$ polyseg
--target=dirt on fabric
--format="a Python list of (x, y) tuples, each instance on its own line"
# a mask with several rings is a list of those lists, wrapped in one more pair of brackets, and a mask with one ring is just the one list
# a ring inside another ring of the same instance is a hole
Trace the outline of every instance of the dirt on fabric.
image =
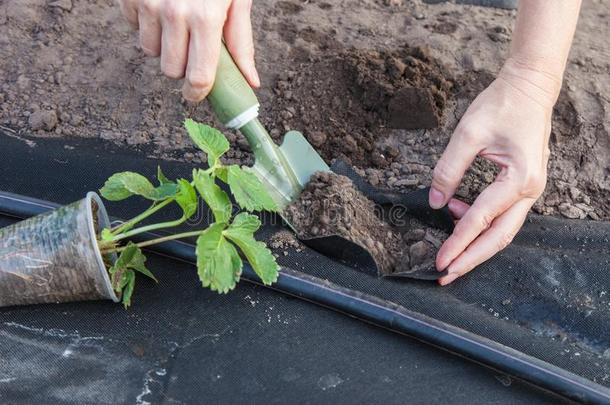
[[(262, 119), (278, 142), (287, 129), (301, 130), (329, 163), (338, 158), (348, 160), (372, 185), (405, 191), (429, 186), (433, 169), (461, 116), (475, 96), (493, 80), (508, 52), (515, 11), (465, 5), (448, 2), (357, 0), (334, 2), (318, 0), (272, 0), (254, 3), (253, 12), (257, 62), (263, 85), (259, 92)], [(164, 78), (159, 70), (158, 60), (147, 58), (137, 44), (137, 35), (123, 19), (115, 0), (23, 0), (4, 0), (0, 2), (0, 124), (2, 130), (35, 146), (36, 137), (101, 138), (160, 159), (176, 159), (200, 164), (203, 159), (190, 142), (181, 124), (186, 116), (218, 126), (207, 104), (189, 105), (180, 96), (181, 83)], [(610, 221), (610, 60), (608, 50), (610, 0), (584, 2), (559, 101), (555, 107), (547, 188), (533, 211), (546, 215)], [(478, 159), (465, 177), (457, 196), (470, 202), (495, 178), (495, 166)], [(226, 157), (230, 163), (252, 164), (252, 158), (246, 141), (239, 133), (226, 132), (234, 147)]]
[(376, 263), (380, 275), (399, 275), (424, 270), (434, 270), (436, 253), (444, 239), (439, 239), (437, 231), (426, 230), (422, 224), (411, 222), (403, 225), (401, 230), (382, 220), (379, 211), (373, 202), (360, 193), (349, 178), (329, 172), (319, 172), (314, 175), (297, 201), (290, 205), (284, 212), (297, 232), (299, 237), (305, 240), (318, 237), (339, 236), (361, 246), (370, 253)]
[(274, 251), (276, 255), (281, 253), (282, 255), (286, 256), (292, 251), (300, 252), (304, 247), (294, 234), (294, 233), (287, 229), (282, 229), (271, 236), (268, 243), (269, 247)]

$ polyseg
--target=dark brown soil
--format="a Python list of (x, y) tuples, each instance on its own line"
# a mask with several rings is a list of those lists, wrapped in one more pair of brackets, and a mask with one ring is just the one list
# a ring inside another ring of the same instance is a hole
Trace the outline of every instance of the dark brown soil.
[[(427, 4), (417, 1), (348, 0), (343, 2), (286, 0), (270, 0), (253, 5), (253, 20), (257, 51), (257, 61), (263, 84), (259, 92), (262, 118), (278, 140), (288, 128), (302, 131), (328, 161), (339, 157), (350, 161), (371, 184), (401, 190), (429, 186), (433, 168), (470, 101), (494, 78), (507, 54), (515, 11), (458, 5), (453, 2)], [(123, 19), (115, 0), (61, 2), (71, 7), (57, 7), (47, 0), (24, 0), (20, 2), (0, 1), (0, 127), (35, 147), (35, 137), (99, 137), (163, 159), (176, 159), (200, 164), (202, 160), (184, 132), (182, 122), (185, 116), (217, 125), (206, 102), (195, 106), (183, 102), (180, 93), (181, 83), (162, 77), (158, 60), (146, 58), (137, 45), (137, 35)], [(610, 220), (610, 67), (607, 39), (610, 35), (610, 27), (607, 23), (610, 0), (584, 3), (564, 81), (564, 89), (555, 110), (547, 191), (533, 209), (538, 213), (574, 218)], [(478, 160), (463, 182), (458, 195), (469, 202), (494, 178), (494, 166)], [(237, 133), (226, 131), (234, 147), (227, 156), (230, 161), (245, 164), (253, 162), (245, 140)]]
[(299, 237), (303, 239), (337, 235), (359, 245), (368, 251), (376, 262), (380, 275), (404, 274), (425, 269), (433, 269), (436, 252), (446, 237), (442, 232), (427, 228), (416, 220), (411, 220), (400, 228), (392, 226), (380, 218), (382, 214), (375, 204), (358, 191), (350, 179), (344, 176), (326, 172), (320, 172), (315, 174), (297, 201), (287, 208), (284, 213), (298, 232)]
[(400, 152), (394, 147), (378, 147), (377, 140), (388, 136), (388, 128), (405, 129), (438, 127), (451, 88), (453, 84), (441, 63), (430, 56), (426, 48), (406, 46), (396, 51), (332, 51), (320, 58), (312, 58), (280, 76), (274, 88), (275, 99), (264, 119), (268, 127), (273, 128), (272, 136), (279, 141), (284, 132), (293, 129), (301, 130), (307, 138), (319, 151), (326, 160), (341, 158), (349, 163), (363, 167), (369, 166), (386, 167), (393, 162)]

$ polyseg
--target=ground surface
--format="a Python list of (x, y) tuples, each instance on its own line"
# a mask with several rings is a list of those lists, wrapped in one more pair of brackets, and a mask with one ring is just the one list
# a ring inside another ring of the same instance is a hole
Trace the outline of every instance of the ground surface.
[[(347, 159), (364, 172), (371, 183), (398, 188), (422, 187), (429, 184), (431, 171), (470, 100), (492, 80), (507, 52), (515, 11), (452, 4), (371, 0), (328, 1), (270, 0), (253, 4), (258, 66), (264, 83), (260, 95), (263, 119), (278, 140), (286, 129), (300, 129), (329, 161), (336, 157)], [(161, 77), (156, 60), (146, 59), (136, 45), (136, 36), (122, 19), (114, 0), (0, 1), (0, 125), (13, 131), (17, 137), (101, 137), (142, 150), (149, 155), (174, 159), (200, 161), (180, 125), (185, 115), (202, 121), (213, 122), (206, 105), (187, 106), (180, 97), (180, 84)], [(577, 218), (610, 219), (610, 54), (606, 40), (610, 35), (610, 0), (585, 1), (555, 118), (547, 192), (535, 207), (536, 212)], [(459, 193), (468, 200), (494, 177), (490, 168), (478, 161)], [(250, 156), (240, 136), (231, 135), (231, 139), (244, 150), (232, 151), (230, 157), (248, 163)], [(424, 87), (433, 91), (421, 94), (411, 89)], [(395, 128), (428, 128), (438, 123), (438, 129), (390, 129)]]

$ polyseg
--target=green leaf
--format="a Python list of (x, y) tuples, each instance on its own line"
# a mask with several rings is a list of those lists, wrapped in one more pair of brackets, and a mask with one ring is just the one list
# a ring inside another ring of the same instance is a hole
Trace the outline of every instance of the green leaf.
[(277, 205), (271, 197), (257, 176), (253, 173), (243, 169), (235, 165), (227, 167), (227, 181), (231, 189), (232, 194), (240, 207), (248, 211), (278, 211)]
[(204, 287), (209, 287), (213, 290), (222, 293), (226, 293), (234, 288), (239, 280), (241, 273), (243, 264), (235, 247), (226, 240), (223, 235), (223, 231), (227, 225), (223, 223), (217, 223), (212, 225), (199, 236), (196, 247), (198, 274), (201, 281)]
[(136, 245), (130, 242), (121, 253), (119, 257), (115, 263), (109, 271), (112, 275), (120, 270), (127, 269), (128, 265), (131, 263), (139, 249)]
[(214, 172), (214, 176), (218, 177), (220, 180), (226, 184), (228, 184), (228, 170), (226, 166), (220, 166), (215, 168)]
[(164, 174), (160, 166), (158, 166), (157, 171), (157, 178), (159, 182), (160, 185), (168, 184), (172, 184), (173, 182), (168, 179)]
[(187, 119), (185, 122), (185, 126), (190, 137), (198, 148), (204, 151), (208, 157), (208, 163), (210, 167), (215, 166), (219, 158), (228, 151), (230, 146), (228, 141), (224, 135), (218, 130), (207, 125), (195, 122), (191, 119)]
[(123, 287), (122, 301), (125, 309), (129, 308), (131, 305), (131, 300), (133, 293), (135, 285), (135, 273), (132, 271), (127, 271), (124, 276), (125, 284)]
[(132, 269), (142, 274), (158, 283), (158, 281), (154, 275), (146, 268), (145, 264), (146, 260), (146, 256), (142, 253), (141, 249), (138, 247), (131, 261), (128, 265), (128, 268)]
[(209, 175), (204, 170), (193, 170), (193, 179), (198, 192), (212, 211), (216, 222), (223, 223), (229, 222), (232, 214), (232, 204), (227, 194), (215, 183), (214, 178)]
[(167, 183), (162, 185), (161, 185), (155, 189), (155, 195), (148, 198), (155, 201), (161, 201), (166, 199), (175, 197), (179, 189), (177, 184), (173, 183)]
[(191, 183), (184, 179), (180, 179), (178, 182), (178, 192), (176, 196), (176, 203), (182, 208), (185, 218), (191, 218), (195, 214), (197, 210), (198, 200), (197, 195), (195, 189), (191, 184)]
[(245, 213), (241, 213), (236, 217), (234, 222), (222, 233), (230, 240), (237, 245), (246, 257), (254, 270), (261, 279), (265, 285), (269, 285), (277, 281), (278, 273), (280, 268), (275, 259), (271, 251), (266, 247), (265, 243), (258, 241), (254, 239), (253, 233), (260, 226), (260, 222), (257, 217)]
[(100, 192), (104, 198), (110, 201), (118, 201), (123, 200), (134, 195), (138, 195), (153, 201), (160, 201), (174, 196), (177, 191), (177, 187), (174, 183), (168, 184), (164, 184), (156, 188), (143, 176), (137, 173), (131, 172), (122, 172), (115, 174), (108, 179)]
[(157, 280), (151, 272), (145, 267), (146, 258), (139, 247), (132, 242), (130, 242), (121, 253), (114, 265), (109, 270), (111, 277), (111, 281), (113, 288), (118, 295), (122, 295), (122, 301), (126, 308), (131, 305), (131, 298), (134, 289), (136, 276), (135, 271), (141, 273), (157, 282)]
[(252, 235), (260, 228), (261, 224), (260, 219), (256, 216), (252, 215), (242, 212), (237, 215), (230, 226), (230, 230), (239, 232), (248, 233)]

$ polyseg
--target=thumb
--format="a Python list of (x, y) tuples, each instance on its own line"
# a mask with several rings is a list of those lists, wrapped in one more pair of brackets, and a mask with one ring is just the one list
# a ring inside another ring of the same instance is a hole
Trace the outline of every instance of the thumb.
[(434, 209), (439, 209), (446, 205), (454, 194), (460, 183), (466, 171), (471, 165), (479, 151), (469, 136), (466, 136), (464, 131), (458, 126), (443, 154), (437, 163), (434, 169), (433, 178), (429, 195), (429, 204)]
[(227, 48), (233, 58), (244, 76), (251, 86), (257, 88), (260, 86), (260, 79), (255, 66), (254, 57), (254, 48), (252, 28), (250, 16), (252, 0), (233, 0), (230, 7), (224, 29), (224, 36)]

